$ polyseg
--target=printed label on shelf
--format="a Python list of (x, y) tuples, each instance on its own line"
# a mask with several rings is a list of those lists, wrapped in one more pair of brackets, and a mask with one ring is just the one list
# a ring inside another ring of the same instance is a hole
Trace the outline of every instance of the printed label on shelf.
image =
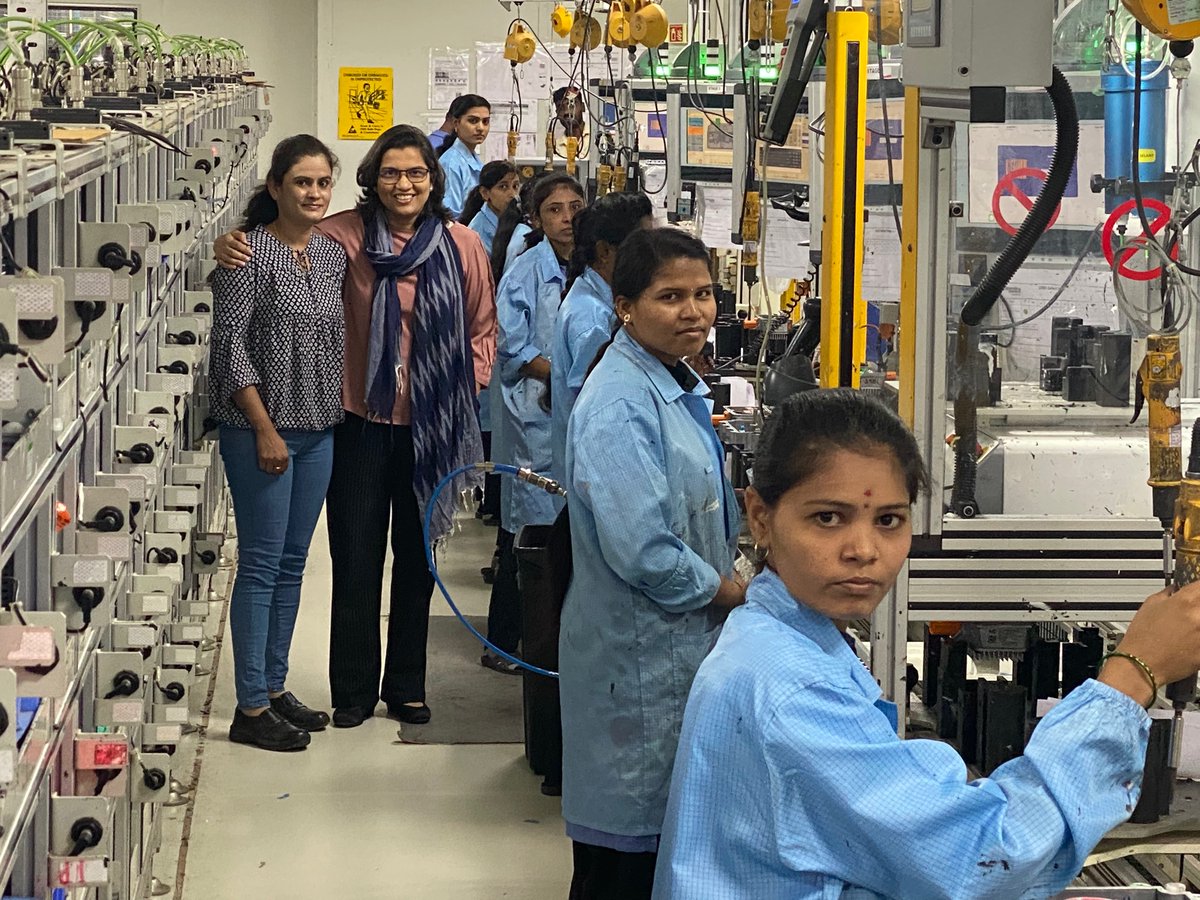
[(112, 703), (112, 720), (114, 724), (121, 725), (139, 724), (142, 720), (143, 710), (143, 701), (138, 701), (121, 701)]
[(57, 871), (54, 875), (54, 883), (63, 887), (78, 886), (103, 885), (108, 883), (108, 860), (102, 857), (94, 858), (82, 858), (60, 859), (53, 861), (52, 865), (57, 865)]

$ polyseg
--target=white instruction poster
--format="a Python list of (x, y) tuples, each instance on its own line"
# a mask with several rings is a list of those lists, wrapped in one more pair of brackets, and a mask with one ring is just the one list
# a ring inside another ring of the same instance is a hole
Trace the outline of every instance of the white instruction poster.
[(468, 50), (443, 48), (430, 50), (429, 75), (429, 108), (433, 110), (447, 110), (454, 98), (469, 91), (470, 79), (470, 56)]

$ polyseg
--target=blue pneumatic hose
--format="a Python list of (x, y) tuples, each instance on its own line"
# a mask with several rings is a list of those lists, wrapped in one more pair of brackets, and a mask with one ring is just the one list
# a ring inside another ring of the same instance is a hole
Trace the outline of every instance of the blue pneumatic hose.
[(434, 557), (431, 536), (432, 515), (441, 491), (460, 474), (474, 469), (517, 477), (553, 493), (563, 493), (561, 487), (546, 477), (507, 464), (478, 463), (460, 467), (443, 478), (432, 493), (425, 512), (423, 528), (425, 553), (428, 567), (435, 582), (453, 613), (468, 631), (487, 648), (498, 656), (532, 673), (555, 679), (559, 677), (557, 673), (526, 662), (500, 649), (493, 644), (471, 624), (459, 609), (451, 597), (439, 574)]

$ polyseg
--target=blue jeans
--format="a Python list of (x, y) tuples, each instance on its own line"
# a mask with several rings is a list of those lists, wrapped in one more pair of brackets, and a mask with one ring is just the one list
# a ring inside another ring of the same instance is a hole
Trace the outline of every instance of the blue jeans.
[(251, 430), (221, 426), (219, 446), (231, 492), (238, 532), (238, 567), (230, 604), (229, 621), (234, 655), (237, 702), (242, 710), (269, 706), (269, 694), (283, 691), (288, 670), (288, 655), (299, 606), (302, 582), (309, 546), (322, 507), (331, 474), (333, 450), (332, 429), (320, 432), (280, 431), (289, 451), (289, 468), (281, 475), (270, 475), (259, 468), (255, 435)]

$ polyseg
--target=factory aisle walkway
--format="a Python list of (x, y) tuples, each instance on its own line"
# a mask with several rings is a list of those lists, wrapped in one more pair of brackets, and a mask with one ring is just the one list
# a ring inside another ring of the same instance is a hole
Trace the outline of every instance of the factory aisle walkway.
[[(560, 900), (566, 897), (570, 878), (570, 844), (565, 838), (557, 798), (544, 798), (518, 744), (436, 746), (399, 743), (399, 723), (383, 717), (384, 707), (360, 728), (316, 733), (308, 750), (295, 754), (274, 754), (227, 742), (227, 732), (234, 708), (232, 651), (227, 636), (222, 645), (215, 693), (186, 848), (186, 866), (175, 896), (190, 900), (221, 898), (375, 898)], [(314, 536), (292, 655), (289, 686), (300, 698), (328, 711), (327, 652), (330, 568), (323, 519)], [(452, 542), (442, 571), (454, 573), (447, 587), (470, 615), (486, 615), (488, 593), (477, 571), (487, 560), (496, 533), (471, 520)], [(450, 615), (444, 601), (435, 593), (433, 615)], [(510, 677), (479, 668), (479, 679)]]

